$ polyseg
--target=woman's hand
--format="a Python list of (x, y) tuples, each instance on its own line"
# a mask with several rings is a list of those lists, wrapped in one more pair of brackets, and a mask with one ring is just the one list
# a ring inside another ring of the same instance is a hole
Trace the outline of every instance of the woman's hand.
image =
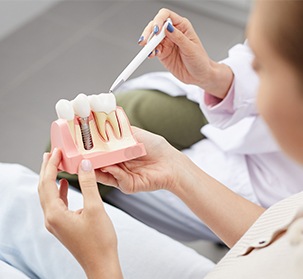
[(171, 18), (173, 25), (169, 25), (166, 31), (166, 37), (159, 45), (154, 53), (149, 57), (152, 57), (156, 54), (164, 66), (176, 77), (184, 83), (194, 84), (202, 88), (209, 93), (219, 98), (223, 99), (227, 93), (233, 79), (233, 74), (230, 68), (223, 64), (219, 64), (210, 59), (194, 29), (189, 20), (167, 9), (161, 9), (152, 21), (145, 28), (139, 41), (142, 46), (146, 44), (148, 38), (151, 33), (157, 33), (162, 29), (163, 25), (167, 18)]
[(143, 143), (148, 155), (112, 166), (105, 167), (96, 172), (97, 180), (107, 185), (111, 185), (118, 188), (125, 193), (133, 193), (141, 191), (152, 191), (160, 189), (164, 189), (170, 191), (181, 199), (194, 213), (228, 245), (231, 246), (237, 241), (259, 216), (263, 212), (262, 208), (238, 195), (208, 175), (196, 165), (185, 155), (171, 146), (164, 138), (138, 128), (132, 127), (135, 137), (138, 141)]
[(182, 162), (184, 155), (172, 146), (162, 137), (132, 126), (133, 133), (135, 137), (139, 142), (143, 143), (147, 152), (147, 155), (136, 159), (111, 166), (103, 167), (100, 171), (96, 171), (96, 176), (98, 181), (104, 184), (113, 186), (118, 188), (125, 193), (133, 193), (141, 191), (152, 191), (160, 189), (166, 189), (172, 191), (177, 184), (179, 175), (182, 168)]
[(84, 201), (84, 208), (77, 211), (70, 211), (68, 208), (68, 201), (67, 197), (68, 187), (68, 182), (65, 180), (61, 180), (59, 190), (56, 183), (56, 178), (59, 164), (61, 160), (61, 152), (55, 148), (52, 154), (44, 153), (43, 162), (41, 167), (39, 187), (38, 187), (40, 199), (45, 218), (45, 224), (48, 230), (58, 238), (67, 248), (71, 252), (81, 265), (89, 278), (122, 278), (121, 270), (119, 265), (117, 249), (117, 240), (113, 225), (106, 212), (97, 188), (95, 174), (89, 160), (83, 160), (79, 169), (79, 180)]

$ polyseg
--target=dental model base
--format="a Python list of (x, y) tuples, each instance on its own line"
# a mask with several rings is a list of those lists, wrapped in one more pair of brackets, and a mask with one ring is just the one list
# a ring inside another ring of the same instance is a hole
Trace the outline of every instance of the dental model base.
[(59, 119), (53, 122), (51, 126), (51, 149), (58, 148), (62, 151), (62, 160), (59, 166), (60, 170), (73, 174), (78, 172), (78, 166), (83, 159), (89, 159), (95, 169), (126, 161), (146, 155), (146, 152), (143, 144), (138, 142), (133, 136), (127, 116), (122, 108), (116, 106), (116, 100), (114, 95), (110, 93), (100, 93), (102, 94), (87, 96), (81, 93), (72, 101), (62, 99), (57, 102), (56, 107), (57, 114)]

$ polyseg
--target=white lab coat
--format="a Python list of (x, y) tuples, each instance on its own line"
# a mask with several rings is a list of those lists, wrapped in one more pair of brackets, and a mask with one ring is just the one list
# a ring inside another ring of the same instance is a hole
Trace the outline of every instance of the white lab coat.
[(200, 104), (200, 107), (210, 124), (203, 127), (200, 131), (208, 138), (195, 144), (190, 148), (183, 151), (199, 166), (214, 177), (236, 192), (252, 201), (268, 207), (280, 200), (303, 190), (302, 186), (303, 174), (302, 167), (298, 165), (281, 152), (279, 147), (263, 120), (257, 112), (256, 103), (256, 97), (258, 85), (258, 78), (250, 65), (254, 56), (247, 44), (240, 44), (233, 47), (229, 52), (229, 57), (221, 62), (229, 66), (234, 74), (234, 82), (227, 96), (221, 103), (214, 106), (205, 103), (205, 91), (195, 85), (187, 85), (181, 82), (168, 72), (159, 72), (147, 74), (129, 81), (122, 85), (119, 91), (142, 88), (159, 90), (173, 96), (187, 96), (187, 98)]

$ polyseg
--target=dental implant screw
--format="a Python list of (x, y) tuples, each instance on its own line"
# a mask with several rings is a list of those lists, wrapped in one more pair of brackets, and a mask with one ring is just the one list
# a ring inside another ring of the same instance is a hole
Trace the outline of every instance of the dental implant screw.
[(89, 125), (89, 118), (87, 117), (83, 118), (79, 118), (80, 122), (80, 126), (82, 137), (83, 144), (85, 149), (88, 150), (92, 149), (93, 147), (93, 145), (91, 133)]

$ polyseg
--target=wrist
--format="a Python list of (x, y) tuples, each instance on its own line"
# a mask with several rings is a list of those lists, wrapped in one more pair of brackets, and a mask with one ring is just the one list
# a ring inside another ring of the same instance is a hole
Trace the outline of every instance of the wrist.
[(209, 73), (205, 82), (201, 82), (198, 86), (204, 89), (207, 93), (212, 95), (220, 99), (224, 99), (228, 92), (232, 84), (234, 77), (234, 75), (230, 67), (225, 64), (221, 64), (213, 61), (211, 59), (210, 64), (210, 68)]
[(196, 177), (197, 172), (196, 168), (198, 168), (198, 173), (201, 174), (201, 169), (200, 169), (184, 154), (180, 152), (180, 155), (178, 159), (179, 160), (175, 160), (175, 170), (173, 170), (174, 175), (175, 174), (173, 183), (171, 183), (171, 188), (166, 190), (172, 191), (171, 192), (182, 199), (182, 197), (187, 195), (190, 191), (190, 189), (192, 186), (197, 184)]
[(117, 254), (113, 254), (115, 255), (103, 257), (105, 256), (103, 256), (101, 260), (94, 259), (94, 261), (86, 265), (85, 267), (83, 266), (84, 269), (88, 279), (100, 279), (98, 278), (107, 279), (122, 279), (123, 277), (121, 269), (119, 262), (119, 259)]

